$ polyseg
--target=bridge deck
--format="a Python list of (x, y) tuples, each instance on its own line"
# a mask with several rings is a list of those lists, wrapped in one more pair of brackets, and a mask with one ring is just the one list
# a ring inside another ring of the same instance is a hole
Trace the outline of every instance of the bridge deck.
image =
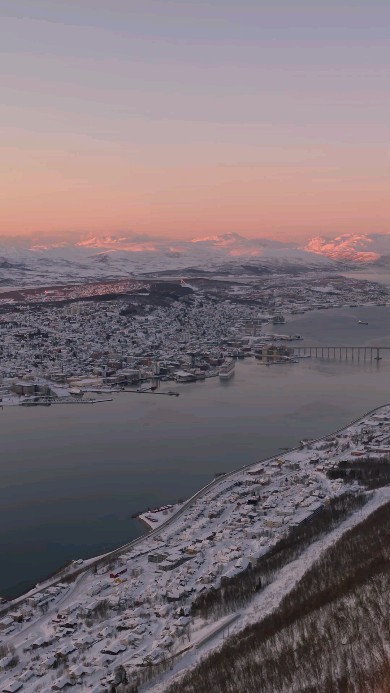
[(294, 355), (305, 354), (315, 355), (316, 357), (335, 358), (344, 356), (345, 359), (352, 358), (356, 355), (359, 361), (362, 356), (364, 360), (368, 359), (373, 360), (379, 360), (383, 357), (380, 356), (381, 352), (386, 352), (386, 356), (389, 356), (390, 346), (348, 346), (344, 345), (338, 346), (327, 346), (329, 345), (311, 346), (298, 345), (292, 347)]
[(335, 345), (337, 346), (319, 345), (315, 346), (309, 345), (303, 345), (299, 346), (294, 346), (293, 349), (295, 350), (312, 349), (344, 349), (363, 350), (367, 350), (371, 349), (376, 350), (390, 350), (390, 346), (357, 346)]

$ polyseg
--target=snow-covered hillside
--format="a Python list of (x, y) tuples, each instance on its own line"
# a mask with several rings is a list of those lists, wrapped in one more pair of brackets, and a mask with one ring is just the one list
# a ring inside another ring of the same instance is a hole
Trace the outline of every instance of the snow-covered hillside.
[[(202, 691), (259, 691), (246, 685), (228, 688), (208, 679), (221, 674), (221, 667), (210, 667), (194, 688), (190, 678), (207, 668), (207, 655), (214, 653), (216, 664), (226, 635), (225, 649), (233, 645), (228, 662), (237, 662), (236, 642), (256, 632), (257, 624), (286, 606), (288, 599), (302, 600), (310, 592), (321, 593), (309, 573), (349, 532), (389, 504), (389, 486), (367, 493), (361, 484), (341, 479), (339, 472), (348, 464), (378, 485), (387, 480), (390, 425), (390, 405), (366, 414), (364, 418), (324, 439), (308, 442), (279, 456), (260, 461), (219, 477), (174, 509), (165, 508), (146, 513), (153, 528), (150, 533), (117, 550), (84, 562), (79, 559), (17, 599), (0, 606), (0, 690), (33, 693), (72, 687), (102, 693), (113, 690), (194, 693)], [(365, 555), (376, 537), (377, 554), (383, 566), (382, 546), (386, 546), (390, 523), (388, 509), (387, 524), (376, 523), (382, 534), (367, 536), (365, 546), (355, 545), (349, 555), (354, 559), (337, 571), (332, 563), (331, 577), (341, 575), (354, 565), (357, 549)], [(341, 688), (261, 687), (261, 691), (346, 690)], [(376, 450), (375, 469), (360, 456)], [(387, 625), (388, 603), (380, 616)], [(166, 511), (165, 523), (153, 522)], [(378, 465), (387, 472), (379, 481)], [(345, 552), (341, 552), (335, 566), (345, 559)], [(304, 579), (306, 589), (296, 592)], [(118, 687), (125, 678), (128, 688)]]

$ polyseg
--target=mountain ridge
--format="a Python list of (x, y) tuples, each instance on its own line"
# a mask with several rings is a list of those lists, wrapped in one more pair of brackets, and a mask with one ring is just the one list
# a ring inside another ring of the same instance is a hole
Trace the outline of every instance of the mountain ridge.
[(331, 238), (317, 236), (302, 244), (265, 238), (249, 238), (234, 231), (214, 236), (198, 237), (188, 240), (156, 238), (130, 233), (72, 236), (68, 240), (41, 236), (13, 238), (5, 237), (0, 242), (0, 281), (2, 285), (14, 285), (24, 281), (28, 277), (28, 282), (39, 284), (51, 278), (62, 281), (77, 279), (85, 280), (173, 272), (197, 271), (220, 272), (226, 273), (230, 270), (232, 274), (281, 273), (312, 271), (328, 271), (332, 272), (360, 268), (365, 265), (383, 267), (390, 266), (390, 234), (361, 235), (357, 234), (345, 234)]

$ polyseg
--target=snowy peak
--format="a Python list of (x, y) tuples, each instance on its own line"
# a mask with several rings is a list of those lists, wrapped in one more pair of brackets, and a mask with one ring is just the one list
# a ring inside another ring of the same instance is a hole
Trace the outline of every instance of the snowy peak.
[(154, 242), (144, 237), (115, 236), (109, 235), (100, 237), (92, 236), (79, 240), (75, 245), (75, 247), (109, 251), (114, 252), (118, 250), (132, 252), (155, 252), (157, 249)]
[(365, 235), (345, 234), (334, 238), (318, 237), (312, 238), (304, 246), (265, 238), (255, 238), (229, 232), (224, 234), (186, 240), (170, 239), (131, 233), (75, 236), (64, 238), (2, 238), (0, 245), (0, 284), (4, 286), (61, 282), (163, 273), (193, 271), (239, 275), (248, 272), (284, 273), (313, 270), (332, 271), (365, 263), (386, 266), (390, 264), (390, 234)]
[(344, 234), (333, 238), (319, 237), (312, 238), (303, 249), (309, 252), (327, 257), (337, 261), (345, 261), (362, 264), (374, 263), (378, 261), (383, 257), (390, 256), (390, 234), (376, 234), (371, 236), (367, 235), (353, 234)]

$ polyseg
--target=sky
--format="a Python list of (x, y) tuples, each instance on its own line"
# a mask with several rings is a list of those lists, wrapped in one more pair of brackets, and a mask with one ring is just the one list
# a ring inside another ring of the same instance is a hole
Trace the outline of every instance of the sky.
[(0, 0), (0, 235), (48, 234), (61, 237), (79, 233), (107, 234), (121, 232), (176, 238), (234, 232), (283, 240), (298, 240), (321, 234), (389, 232), (390, 112), (390, 2), (373, 0), (296, 2), (292, 0), (69, 0)]

